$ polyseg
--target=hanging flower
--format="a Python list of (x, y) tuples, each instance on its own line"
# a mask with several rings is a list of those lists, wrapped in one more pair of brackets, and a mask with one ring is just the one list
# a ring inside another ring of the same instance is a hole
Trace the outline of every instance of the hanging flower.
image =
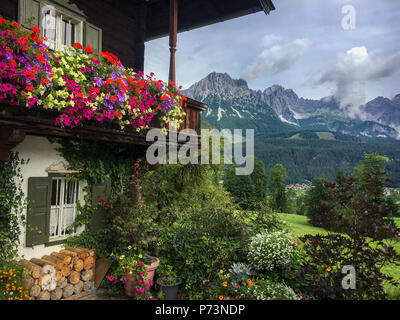
[(88, 44), (85, 49), (86, 52), (90, 54), (94, 53), (93, 52), (92, 48), (91, 48), (90, 44)]

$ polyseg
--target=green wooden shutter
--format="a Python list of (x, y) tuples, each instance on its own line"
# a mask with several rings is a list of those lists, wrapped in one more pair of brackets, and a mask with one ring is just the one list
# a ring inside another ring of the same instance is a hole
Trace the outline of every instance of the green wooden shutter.
[[(18, 17), (19, 23), (26, 28), (29, 29), (33, 26), (35, 26), (39, 28), (41, 27), (41, 2), (37, 0), (19, 0), (19, 4)], [(30, 18), (34, 18), (33, 22), (29, 22)]]
[(96, 233), (105, 226), (104, 219), (103, 211), (99, 207), (99, 198), (106, 198), (110, 196), (111, 192), (111, 182), (109, 179), (108, 181), (94, 185), (92, 189), (92, 202), (93, 212), (89, 226), (89, 231), (92, 233)]
[(87, 22), (85, 22), (84, 35), (85, 42), (85, 46), (89, 44), (92, 48), (94, 52), (98, 53), (102, 51), (102, 29), (99, 28)]
[(49, 178), (29, 178), (28, 183), (28, 200), (26, 234), (26, 246), (29, 247), (31, 246), (45, 244), (49, 242), (50, 209), (51, 207), (51, 186)]

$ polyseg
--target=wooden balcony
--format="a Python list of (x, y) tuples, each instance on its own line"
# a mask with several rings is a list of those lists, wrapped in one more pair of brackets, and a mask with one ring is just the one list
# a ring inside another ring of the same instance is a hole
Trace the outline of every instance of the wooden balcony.
[[(150, 146), (152, 142), (146, 142), (146, 132), (137, 133), (136, 131), (128, 127), (123, 130), (119, 128), (118, 124), (111, 122), (107, 122), (100, 124), (93, 121), (86, 122), (83, 126), (72, 128), (61, 128), (55, 125), (55, 120), (59, 114), (55, 112), (36, 107), (30, 110), (24, 107), (0, 104), (0, 160), (4, 160), (7, 156), (9, 151), (18, 144), (23, 141), (26, 135), (31, 135), (55, 138), (63, 138), (93, 140), (102, 141), (133, 144), (143, 146)], [(201, 123), (201, 112), (207, 108), (207, 105), (188, 98), (185, 120), (178, 132), (184, 129), (193, 129), (200, 135)], [(167, 136), (167, 142), (169, 142), (169, 133)], [(153, 128), (160, 128), (155, 124)]]

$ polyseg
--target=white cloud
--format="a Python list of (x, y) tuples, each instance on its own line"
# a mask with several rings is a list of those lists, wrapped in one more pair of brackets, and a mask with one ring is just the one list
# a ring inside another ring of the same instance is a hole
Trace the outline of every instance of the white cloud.
[(261, 42), (261, 44), (262, 46), (267, 48), (280, 41), (281, 38), (280, 37), (273, 34), (268, 34), (264, 36)]
[(382, 79), (391, 76), (400, 69), (400, 51), (394, 54), (389, 56), (383, 53), (373, 52), (369, 53), (365, 46), (360, 47), (354, 47), (338, 57), (337, 63), (329, 70), (323, 74), (318, 81), (318, 84), (334, 83), (336, 87), (336, 96), (340, 99), (342, 108), (347, 110), (350, 116), (356, 117), (357, 116), (361, 117), (362, 115), (359, 110), (360, 105), (366, 102), (366, 90), (367, 86)]
[(276, 75), (292, 67), (298, 60), (304, 56), (308, 49), (310, 44), (308, 39), (297, 39), (290, 43), (282, 45), (274, 45), (273, 47), (263, 50), (260, 55), (257, 56), (255, 60), (245, 71), (243, 75), (244, 78), (249, 81), (257, 79), (267, 74), (271, 74)]

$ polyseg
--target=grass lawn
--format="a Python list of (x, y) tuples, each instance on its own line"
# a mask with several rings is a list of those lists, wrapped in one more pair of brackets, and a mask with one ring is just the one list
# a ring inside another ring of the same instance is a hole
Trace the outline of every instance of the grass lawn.
[[(315, 227), (309, 224), (306, 216), (293, 215), (289, 214), (279, 214), (280, 219), (286, 224), (289, 230), (294, 236), (299, 237), (310, 234), (311, 235), (315, 235), (320, 234), (324, 235), (329, 233), (324, 229)], [(395, 288), (388, 285), (386, 288), (389, 298), (393, 299), (400, 300), (400, 288)], [(387, 266), (384, 270), (393, 277), (398, 280), (400, 280), (400, 268), (396, 266)], [(400, 254), (400, 241), (392, 241), (388, 241), (396, 250)], [(396, 224), (400, 227), (400, 217), (395, 219)]]

